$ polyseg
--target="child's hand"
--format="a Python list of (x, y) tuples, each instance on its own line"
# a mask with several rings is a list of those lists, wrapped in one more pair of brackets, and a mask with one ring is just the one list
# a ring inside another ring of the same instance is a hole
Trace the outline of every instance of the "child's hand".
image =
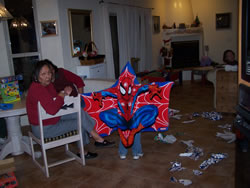
[(72, 88), (70, 86), (66, 86), (64, 89), (65, 96), (66, 95), (70, 95), (72, 91)]

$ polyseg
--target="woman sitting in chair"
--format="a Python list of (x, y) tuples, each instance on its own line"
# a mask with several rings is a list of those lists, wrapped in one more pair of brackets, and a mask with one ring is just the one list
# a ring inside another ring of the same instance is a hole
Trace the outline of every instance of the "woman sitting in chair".
[[(64, 104), (64, 97), (71, 94), (73, 88), (66, 86), (62, 92), (57, 93), (51, 81), (52, 79), (52, 75), (50, 65), (47, 61), (39, 61), (36, 65), (35, 69), (32, 76), (32, 83), (30, 86), (26, 100), (26, 105), (28, 117), (29, 121), (31, 125), (33, 134), (39, 138), (40, 136), (40, 132), (38, 118), (38, 102), (39, 100), (45, 111), (49, 114), (53, 115), (57, 113)], [(75, 130), (77, 127), (77, 117), (75, 113), (71, 115), (67, 115), (60, 117), (52, 118), (44, 121), (44, 138), (51, 138), (62, 135), (68, 132)], [(89, 143), (88, 133), (96, 140), (96, 145), (101, 146), (110, 146), (115, 144), (106, 140), (105, 140), (94, 131), (95, 122), (83, 109), (81, 112), (82, 124), (82, 128), (83, 144), (85, 145)], [(97, 157), (97, 153), (85, 152), (85, 159), (89, 159)]]

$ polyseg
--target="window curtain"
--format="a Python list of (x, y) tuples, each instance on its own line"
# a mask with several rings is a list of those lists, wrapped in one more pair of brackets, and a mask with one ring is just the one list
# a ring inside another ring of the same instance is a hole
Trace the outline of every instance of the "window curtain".
[(138, 8), (134, 7), (123, 6), (119, 5), (103, 4), (103, 11), (105, 42), (105, 46), (107, 66), (108, 74), (109, 78), (114, 78), (114, 67), (112, 47), (110, 27), (109, 18), (110, 13), (117, 15), (117, 25), (118, 35), (120, 68), (121, 70), (132, 57), (140, 58), (139, 65), (139, 71), (150, 70), (152, 65), (152, 14), (151, 9)]

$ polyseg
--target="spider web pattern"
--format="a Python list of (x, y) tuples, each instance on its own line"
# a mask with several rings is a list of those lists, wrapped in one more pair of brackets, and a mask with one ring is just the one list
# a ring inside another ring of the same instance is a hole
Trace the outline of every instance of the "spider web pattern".
[(145, 131), (165, 131), (168, 129), (169, 123), (168, 113), (169, 99), (170, 91), (173, 84), (173, 82), (166, 82), (162, 83), (158, 82), (154, 82), (156, 83), (152, 83), (149, 85), (155, 84), (160, 86), (161, 90), (160, 97), (158, 96), (154, 96), (152, 100), (150, 98), (149, 92), (147, 92), (138, 96), (136, 102), (135, 101), (135, 106), (133, 110), (133, 114), (134, 113), (141, 107), (145, 105), (153, 105), (157, 106), (158, 110), (158, 115), (155, 122), (151, 127), (142, 130)]
[(113, 129), (107, 126), (104, 122), (100, 120), (99, 115), (101, 112), (114, 108), (118, 108), (117, 101), (118, 100), (110, 97), (106, 97), (104, 100), (103, 98), (102, 107), (100, 107), (98, 102), (93, 100), (92, 96), (88, 96), (82, 95), (83, 100), (84, 98), (85, 104), (84, 110), (94, 119), (96, 123), (95, 125), (95, 129), (98, 134), (102, 136), (106, 136), (110, 135), (113, 131)]
[[(147, 92), (143, 93), (138, 96), (134, 106), (133, 113), (133, 114), (141, 107), (145, 105), (153, 105), (157, 106), (158, 110), (158, 115), (155, 122), (151, 127), (143, 129), (143, 131), (164, 131), (168, 130), (169, 122), (168, 113), (169, 97), (171, 88), (173, 84), (173, 82), (165, 82), (157, 83), (157, 82), (154, 84), (158, 85), (161, 89), (161, 93), (159, 94), (161, 98), (161, 100), (158, 96), (154, 96), (152, 100), (150, 100), (149, 92)], [(88, 112), (88, 113), (95, 121), (96, 122), (95, 129), (98, 134), (102, 136), (106, 136), (110, 135), (113, 131), (117, 130), (117, 128), (112, 129), (100, 120), (99, 115), (101, 112), (114, 108), (118, 108), (118, 112), (121, 116), (121, 111), (120, 111), (117, 103), (117, 99), (110, 97), (106, 97), (102, 101), (102, 107), (99, 106), (99, 102), (93, 100), (92, 95), (83, 94), (82, 97), (85, 101), (85, 105), (84, 110)], [(128, 135), (130, 131), (127, 131)]]

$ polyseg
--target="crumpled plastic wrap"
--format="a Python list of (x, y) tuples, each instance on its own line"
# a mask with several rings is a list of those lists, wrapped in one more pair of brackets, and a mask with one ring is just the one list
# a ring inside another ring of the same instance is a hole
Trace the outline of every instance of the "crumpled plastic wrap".
[(203, 150), (202, 148), (197, 147), (193, 146), (192, 142), (193, 143), (194, 141), (193, 140), (185, 141), (181, 140), (183, 141), (180, 141), (188, 146), (185, 152), (185, 153), (178, 154), (180, 155), (178, 156), (184, 157), (188, 157), (194, 160), (197, 160), (201, 157), (199, 156), (203, 156), (204, 155)]
[(224, 131), (224, 133), (217, 132), (216, 135), (218, 137), (222, 138), (228, 142), (226, 143), (231, 143), (235, 141), (236, 139), (236, 134), (232, 133), (233, 132)]
[(164, 136), (162, 133), (158, 133), (157, 137), (156, 135), (154, 139), (158, 141), (163, 141), (161, 142), (172, 144), (177, 140), (176, 137), (175, 137), (172, 135), (168, 135)]
[(212, 111), (213, 112), (204, 112), (202, 113), (202, 117), (207, 119), (214, 120), (214, 121), (222, 119), (222, 115), (220, 113)]
[(197, 176), (199, 176), (203, 174), (203, 172), (199, 170), (193, 170), (193, 174)]
[(231, 131), (232, 129), (232, 125), (230, 124), (226, 124), (224, 125), (218, 125), (219, 129), (220, 128), (226, 129)]
[(183, 165), (179, 162), (171, 162), (172, 165), (170, 169), (168, 170), (171, 172), (184, 170), (185, 168), (181, 166)]
[(174, 177), (170, 177), (170, 181), (176, 183), (179, 181)]
[(192, 181), (187, 179), (179, 179), (179, 181), (178, 179), (179, 183), (183, 184), (184, 186), (188, 186), (192, 184)]
[(228, 154), (224, 153), (219, 153), (215, 154), (211, 154), (211, 157), (201, 163), (199, 167), (201, 168), (199, 169), (205, 170), (211, 165), (215, 164), (219, 162), (223, 159), (227, 158), (228, 156)]
[(194, 117), (199, 117), (201, 115), (197, 112), (195, 112), (191, 115)]
[(175, 115), (175, 114), (180, 112), (180, 110), (174, 109), (169, 108), (168, 110), (169, 116), (171, 116)]
[(178, 182), (184, 185), (185, 186), (191, 185), (192, 183), (192, 181), (188, 179), (180, 179), (178, 180), (174, 177), (170, 177), (170, 181), (174, 183), (177, 183)]
[(187, 121), (183, 121), (182, 123), (187, 124), (195, 122), (197, 120), (185, 120)]
[(182, 115), (180, 114), (176, 114), (180, 112), (180, 110), (173, 109), (169, 108), (168, 112), (169, 116), (169, 118), (173, 118), (178, 120), (181, 119)]

